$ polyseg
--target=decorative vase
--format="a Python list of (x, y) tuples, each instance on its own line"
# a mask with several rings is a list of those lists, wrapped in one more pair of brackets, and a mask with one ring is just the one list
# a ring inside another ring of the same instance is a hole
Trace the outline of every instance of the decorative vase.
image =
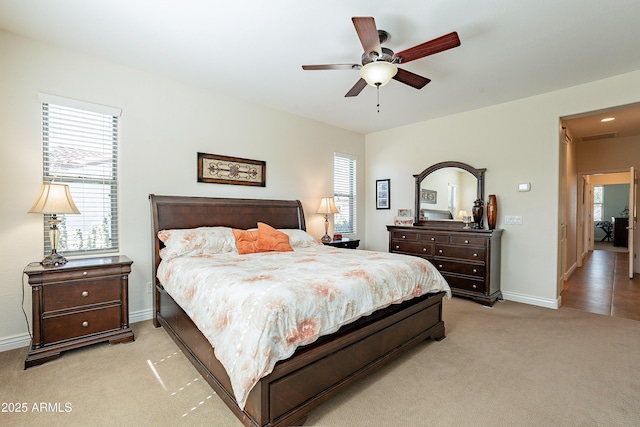
[(480, 199), (477, 199), (474, 203), (472, 210), (473, 217), (474, 221), (473, 229), (483, 229), (484, 202)]
[(497, 213), (498, 210), (497, 199), (495, 195), (489, 195), (487, 203), (487, 218), (488, 228), (491, 230), (495, 229), (497, 221), (498, 214)]

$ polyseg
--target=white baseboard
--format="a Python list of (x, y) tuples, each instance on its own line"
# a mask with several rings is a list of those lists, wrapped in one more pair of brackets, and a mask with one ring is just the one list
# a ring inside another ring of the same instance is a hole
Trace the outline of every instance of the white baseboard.
[(546, 299), (532, 296), (502, 291), (503, 297), (506, 300), (539, 306), (547, 308), (558, 309), (560, 306), (560, 299)]
[[(0, 338), (0, 352), (2, 352), (24, 347), (28, 347), (31, 343), (31, 339), (30, 334), (26, 333), (9, 337)], [(129, 320), (130, 324), (153, 319), (153, 310), (151, 308), (130, 313)]]
[(30, 334), (26, 333), (9, 337), (0, 338), (0, 352), (2, 352), (29, 346), (31, 343), (31, 339)]

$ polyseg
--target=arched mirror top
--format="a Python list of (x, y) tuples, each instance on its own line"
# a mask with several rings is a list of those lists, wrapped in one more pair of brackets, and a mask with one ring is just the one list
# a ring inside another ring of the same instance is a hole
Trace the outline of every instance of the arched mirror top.
[(486, 169), (477, 169), (465, 163), (453, 161), (447, 161), (432, 165), (420, 173), (415, 175), (415, 204), (414, 223), (418, 225), (429, 223), (449, 223), (453, 220), (459, 220), (460, 213), (465, 212), (470, 216), (475, 200), (484, 200), (484, 176)]

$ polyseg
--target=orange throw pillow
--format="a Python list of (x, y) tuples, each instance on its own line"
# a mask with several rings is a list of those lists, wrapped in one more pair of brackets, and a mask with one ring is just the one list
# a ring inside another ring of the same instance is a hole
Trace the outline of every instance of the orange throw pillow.
[(234, 229), (232, 230), (236, 240), (236, 246), (239, 254), (245, 254), (259, 252), (257, 246), (259, 230), (246, 230)]
[(257, 247), (259, 251), (271, 251), (288, 252), (293, 250), (289, 242), (289, 236), (286, 234), (264, 223), (258, 222), (258, 230)]

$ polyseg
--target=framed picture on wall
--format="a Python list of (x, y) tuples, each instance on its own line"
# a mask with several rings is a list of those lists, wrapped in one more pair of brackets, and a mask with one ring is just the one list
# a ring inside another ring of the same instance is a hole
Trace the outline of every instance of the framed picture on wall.
[(390, 179), (383, 179), (381, 180), (376, 180), (376, 209), (390, 209)]

